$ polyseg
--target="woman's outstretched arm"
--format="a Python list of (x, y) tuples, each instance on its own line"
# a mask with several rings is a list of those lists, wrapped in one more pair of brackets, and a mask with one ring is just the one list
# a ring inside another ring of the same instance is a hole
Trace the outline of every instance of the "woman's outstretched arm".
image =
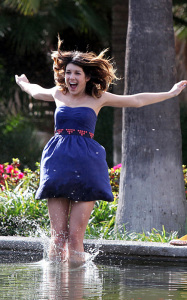
[(31, 84), (27, 78), (23, 73), (21, 76), (15, 75), (15, 79), (17, 84), (19, 85), (21, 89), (33, 97), (34, 99), (48, 101), (54, 101), (53, 95), (56, 90), (56, 87), (49, 89), (42, 88), (42, 87), (36, 84)]
[(105, 92), (102, 96), (102, 106), (126, 107), (140, 107), (160, 102), (174, 97), (181, 93), (181, 91), (185, 88), (187, 84), (187, 80), (183, 80), (183, 81), (176, 83), (171, 90), (167, 92), (155, 93), (140, 93), (132, 95), (117, 95)]

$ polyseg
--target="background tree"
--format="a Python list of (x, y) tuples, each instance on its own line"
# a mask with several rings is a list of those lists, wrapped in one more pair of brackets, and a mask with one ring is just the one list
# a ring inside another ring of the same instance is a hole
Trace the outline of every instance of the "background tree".
[[(122, 79), (117, 82), (117, 84), (113, 85), (113, 93), (118, 94), (124, 94), (124, 75), (125, 65), (124, 67), (125, 60), (126, 38), (128, 19), (128, 0), (113, 0), (112, 11), (112, 55), (114, 59), (116, 67), (117, 73), (117, 77)], [(121, 163), (121, 153), (122, 131), (122, 108), (114, 108), (114, 112), (113, 135), (113, 164), (116, 165)]]
[[(166, 231), (184, 231), (186, 215), (186, 203), (184, 191), (184, 182), (182, 170), (181, 151), (181, 136), (180, 127), (179, 104), (175, 98), (158, 104), (152, 105), (138, 109), (129, 108), (123, 110), (123, 135), (122, 162), (123, 166), (121, 175), (120, 190), (120, 196), (117, 214), (117, 220), (116, 225), (119, 230), (125, 224), (126, 230), (135, 232), (149, 231), (154, 227), (160, 231), (164, 224)], [(167, 91), (171, 88), (175, 81), (175, 54), (173, 24), (172, 13), (172, 0), (159, 0), (155, 2), (148, 0), (130, 0), (129, 7), (129, 19), (127, 39), (125, 83), (126, 88), (125, 93), (130, 94), (141, 92), (152, 92)]]
[[(176, 50), (176, 59), (177, 79), (178, 81), (182, 79), (183, 78), (187, 78), (187, 4), (186, 0), (174, 0), (173, 3), (173, 7), (174, 25), (176, 40), (175, 38)], [(187, 165), (187, 92), (185, 89), (184, 92), (179, 96), (180, 104), (181, 127), (182, 133), (182, 158), (183, 164)]]

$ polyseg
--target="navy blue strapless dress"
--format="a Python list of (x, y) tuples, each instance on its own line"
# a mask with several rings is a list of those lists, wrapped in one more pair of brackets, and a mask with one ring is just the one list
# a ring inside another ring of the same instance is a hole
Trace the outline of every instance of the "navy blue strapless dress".
[(59, 106), (55, 112), (55, 134), (49, 141), (44, 148), (41, 160), (40, 183), (39, 187), (36, 193), (36, 199), (41, 199), (65, 197), (75, 201), (85, 201), (104, 200), (109, 202), (113, 202), (113, 195), (111, 189), (108, 171), (108, 166), (106, 160), (106, 153), (104, 148), (97, 142), (93, 138), (97, 117), (93, 109), (86, 107), (76, 107), (72, 108), (67, 106)]

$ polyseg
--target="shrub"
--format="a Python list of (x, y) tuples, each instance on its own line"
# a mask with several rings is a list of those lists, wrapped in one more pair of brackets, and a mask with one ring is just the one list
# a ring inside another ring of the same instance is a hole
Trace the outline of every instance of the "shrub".
[(9, 164), (9, 162), (2, 164), (0, 164), (0, 188), (2, 191), (7, 190), (14, 190), (15, 188), (23, 190), (30, 188), (34, 189), (35, 190), (35, 192), (38, 187), (39, 183), (39, 179), (40, 167), (39, 163), (34, 164), (37, 166), (36, 170), (32, 172), (29, 168), (25, 168), (23, 172), (19, 169), (20, 165), (19, 159), (18, 158), (14, 159), (14, 157), (11, 164)]
[(183, 167), (183, 172), (184, 178), (185, 188), (186, 200), (187, 198), (187, 169), (186, 165), (181, 166)]
[[(1, 165), (0, 172), (0, 183), (1, 187), (0, 200), (0, 222), (2, 225), (0, 229), (0, 235), (21, 235), (26, 236), (37, 233), (39, 226), (45, 230), (49, 230), (49, 221), (46, 201), (36, 200), (34, 196), (39, 184), (39, 163), (36, 163), (36, 170), (32, 171), (29, 169), (24, 169), (23, 173), (19, 169), (20, 164), (18, 159), (13, 159), (12, 164), (6, 163)], [(115, 215), (117, 207), (119, 187), (119, 181), (121, 164), (109, 170), (110, 180), (114, 197), (114, 202), (110, 203), (103, 201), (97, 201), (96, 203), (87, 227), (86, 236), (103, 236), (103, 238), (110, 236), (110, 231), (113, 229), (115, 220)]]
[(34, 196), (39, 184), (39, 163), (36, 163), (36, 170), (32, 171), (28, 168), (21, 172), (19, 168), (20, 164), (18, 159), (13, 159), (11, 164), (7, 163), (9, 162), (0, 165), (0, 225), (0, 235), (21, 235), (26, 236), (31, 235), (35, 235), (39, 228), (42, 228), (46, 230), (49, 228), (48, 212), (47, 205), (46, 201), (36, 200)]
[(29, 119), (17, 114), (16, 116), (12, 116), (0, 117), (1, 122), (0, 123), (0, 140), (1, 148), (0, 157), (0, 161), (4, 162), (9, 161), (14, 157), (22, 157), (21, 164), (21, 169), (28, 167), (34, 170), (35, 162), (39, 160), (41, 156), (42, 148), (38, 139), (36, 135), (36, 132), (33, 124), (33, 120)]
[(18, 189), (14, 189), (13, 191), (7, 190), (0, 194), (0, 235), (18, 235), (25, 236), (36, 235), (41, 227), (43, 230), (48, 231), (49, 227), (48, 215), (48, 211), (46, 201), (36, 200), (34, 197), (34, 193), (29, 189), (25, 190), (24, 192)]
[[(48, 234), (49, 234), (49, 225), (48, 210), (46, 201), (36, 200), (34, 196), (39, 183), (39, 163), (36, 163), (36, 170), (32, 171), (29, 169), (24, 169), (23, 173), (19, 169), (19, 160), (14, 158), (11, 164), (7, 163), (0, 165), (0, 181), (1, 186), (0, 199), (0, 235), (20, 235), (24, 236), (35, 235), (39, 235), (41, 230)], [(139, 241), (144, 241), (167, 242), (177, 236), (177, 232), (166, 234), (165, 229), (161, 232), (154, 229), (150, 232), (139, 234), (141, 233), (133, 233), (129, 234), (124, 230), (123, 234), (114, 233), (114, 228), (119, 192), (119, 182), (120, 178), (121, 164), (109, 169), (109, 173), (110, 181), (114, 198), (114, 202), (110, 203), (103, 201), (97, 201), (87, 226), (85, 237), (88, 238), (94, 238), (117, 239)], [(185, 184), (185, 190), (187, 190), (187, 169), (184, 164), (183, 169)], [(17, 175), (22, 174), (21, 177)]]

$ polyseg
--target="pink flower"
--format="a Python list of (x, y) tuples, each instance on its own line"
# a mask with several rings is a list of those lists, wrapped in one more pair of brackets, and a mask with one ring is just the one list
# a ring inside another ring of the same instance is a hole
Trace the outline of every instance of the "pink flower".
[(5, 174), (4, 176), (3, 176), (5, 180), (9, 177), (9, 176)]
[(0, 172), (3, 173), (4, 173), (4, 167), (1, 163), (0, 165)]
[(121, 168), (122, 166), (121, 162), (120, 164), (117, 165), (118, 168)]
[(20, 172), (18, 175), (18, 178), (21, 179), (24, 177), (24, 173)]
[(113, 167), (114, 171), (117, 169), (121, 168), (122, 164), (119, 164)]
[(12, 173), (10, 172), (14, 169), (12, 165), (8, 165), (6, 168), (6, 172), (8, 173)]

